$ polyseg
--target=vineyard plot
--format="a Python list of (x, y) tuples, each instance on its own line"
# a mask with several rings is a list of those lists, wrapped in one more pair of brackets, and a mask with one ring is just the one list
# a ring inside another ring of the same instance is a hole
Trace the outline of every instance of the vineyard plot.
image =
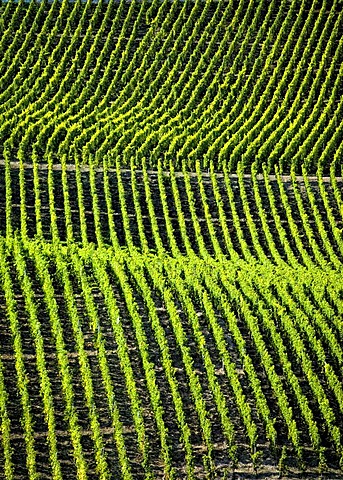
[(241, 161), (246, 169), (256, 164), (260, 172), (265, 164), (271, 174), (276, 164), (284, 174), (294, 168), (299, 175), (303, 166), (313, 174), (318, 168), (328, 174), (333, 160), (340, 163), (342, 154), (343, 97), (342, 66), (342, 7), (340, 2), (260, 1), (257, 7), (246, 1), (153, 1), (121, 2), (110, 0), (105, 2), (35, 2), (1, 3), (0, 78), (0, 154), (2, 159), (36, 164), (50, 162), (60, 164), (64, 157), (72, 164), (77, 156), (79, 163), (102, 163), (104, 158), (113, 166), (119, 158), (127, 169), (133, 163), (139, 169), (144, 161), (155, 170), (160, 160), (166, 169), (171, 161), (181, 170), (184, 164), (194, 172), (198, 163), (204, 171), (213, 164), (221, 172), (225, 167), (233, 174)]
[[(340, 273), (263, 265), (195, 258), (191, 261), (158, 256), (130, 255), (123, 251), (48, 247), (32, 242), (25, 247), (17, 240), (9, 247), (2, 246), (1, 326), (2, 338), (0, 349), (2, 399), (1, 420), (8, 419), (9, 431), (2, 430), (1, 469), (7, 461), (16, 476), (29, 476), (29, 468), (49, 478), (57, 464), (62, 476), (73, 478), (84, 467), (89, 479), (100, 476), (143, 478), (148, 472), (161, 479), (168, 472), (175, 478), (201, 478), (211, 472), (220, 479), (235, 471), (249, 478), (252, 466), (267, 478), (276, 478), (279, 467), (295, 473), (303, 468), (314, 471), (323, 465), (336, 478), (342, 453), (339, 433), (342, 429), (342, 355), (337, 335), (341, 324), (333, 322), (325, 302), (340, 316), (342, 307), (337, 284), (342, 278)], [(297, 336), (303, 357), (299, 357), (293, 334)], [(294, 317), (294, 301), (304, 306)], [(9, 455), (5, 460), (4, 448), (7, 441)], [(315, 317), (308, 316), (311, 308), (317, 311)], [(69, 298), (62, 292), (71, 288)]]
[[(342, 177), (336, 177), (334, 186), (329, 177), (295, 177), (293, 182), (291, 177), (281, 176), (206, 174), (185, 173), (121, 170), (94, 168), (92, 185), (90, 168), (81, 166), (79, 182), (76, 177), (75, 166), (66, 165), (66, 179), (62, 179), (61, 167), (52, 169), (52, 181), (54, 196), (50, 198), (47, 166), (42, 163), (38, 171), (39, 205), (37, 205), (32, 168), (26, 165), (21, 190), (19, 164), (11, 168), (11, 196), (6, 205), (6, 188), (2, 187), (0, 211), (1, 223), (1, 232), (4, 236), (9, 222), (13, 231), (25, 229), (28, 238), (36, 238), (38, 234), (37, 214), (41, 222), (41, 238), (51, 242), (52, 236), (51, 203), (56, 216), (56, 233), (61, 242), (73, 241), (80, 245), (89, 243), (110, 245), (137, 249), (141, 251), (175, 253), (175, 245), (180, 253), (188, 253), (190, 248), (196, 255), (216, 257), (221, 254), (229, 258), (235, 255), (248, 260), (252, 257), (270, 260), (277, 263), (297, 258), (297, 263), (321, 264), (323, 260), (329, 265), (341, 265), (343, 250), (342, 229), (343, 225), (340, 208), (335, 191), (342, 188)], [(5, 166), (0, 166), (0, 174), (5, 176)], [(72, 235), (68, 238), (68, 223)], [(185, 174), (189, 184), (186, 189)], [(106, 174), (107, 187), (103, 181)]]

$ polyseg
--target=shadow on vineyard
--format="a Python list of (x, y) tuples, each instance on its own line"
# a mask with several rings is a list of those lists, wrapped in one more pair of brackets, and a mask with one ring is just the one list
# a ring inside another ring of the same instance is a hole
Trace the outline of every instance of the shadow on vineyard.
[(343, 18), (341, 1), (297, 0), (206, 0), (4, 1), (0, 2), (0, 478), (6, 480), (71, 479), (214, 480), (341, 479), (343, 464), (343, 140)]

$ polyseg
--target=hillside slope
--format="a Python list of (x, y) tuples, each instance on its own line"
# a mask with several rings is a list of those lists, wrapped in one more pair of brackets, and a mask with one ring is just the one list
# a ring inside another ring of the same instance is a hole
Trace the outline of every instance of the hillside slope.
[(158, 159), (168, 165), (171, 160), (180, 170), (183, 161), (193, 171), (197, 161), (206, 169), (212, 161), (215, 170), (221, 170), (224, 163), (232, 173), (240, 160), (245, 167), (256, 161), (258, 170), (264, 162), (271, 171), (277, 163), (282, 172), (289, 172), (292, 164), (299, 174), (302, 163), (313, 174), (319, 167), (327, 172), (332, 161), (341, 162), (343, 147), (342, 131), (343, 127), (343, 15), (340, 1), (238, 1), (231, 0), (170, 2), (157, 0), (125, 2), (51, 2), (1, 3), (0, 44), (0, 142), (4, 159), (47, 163), (50, 154), (57, 163), (65, 154), (68, 162), (89, 162), (91, 156), (99, 164), (106, 156), (111, 164), (119, 157), (125, 166), (132, 161), (139, 167), (144, 156), (150, 167), (156, 167)]
[(9, 480), (211, 480), (342, 479), (343, 447), (343, 16), (341, 0), (198, 0), (20, 1), (0, 3), (0, 479)]

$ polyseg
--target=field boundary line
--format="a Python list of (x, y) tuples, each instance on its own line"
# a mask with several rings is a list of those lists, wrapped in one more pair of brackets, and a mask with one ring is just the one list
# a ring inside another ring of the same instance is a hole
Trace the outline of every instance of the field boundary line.
[[(20, 161), (12, 161), (8, 163), (12, 169), (20, 169)], [(38, 163), (37, 166), (38, 170), (48, 171), (48, 163)], [(85, 164), (79, 166), (81, 172), (90, 172), (90, 166)], [(68, 171), (76, 171), (76, 168), (75, 164), (66, 164), (65, 168)], [(57, 171), (62, 171), (62, 164), (52, 164), (52, 170)], [(291, 181), (291, 175), (280, 175), (280, 177), (284, 182)], [(33, 169), (33, 163), (23, 163), (22, 167), (26, 169)], [(314, 175), (308, 175), (308, 181), (318, 181), (318, 176)], [(104, 171), (103, 166), (94, 166), (94, 171), (100, 173)], [(209, 171), (202, 171), (201, 175), (206, 178), (206, 177), (210, 178), (211, 174)], [(158, 172), (157, 170), (151, 170), (147, 169), (148, 174), (157, 176)], [(321, 181), (331, 183), (330, 176), (323, 176)], [(295, 179), (300, 182), (304, 181), (304, 177), (301, 175), (296, 175)], [(127, 168), (121, 168), (120, 171), (124, 173), (131, 173), (131, 169)], [(187, 172), (188, 177), (197, 177), (197, 172)], [(238, 179), (238, 175), (232, 173), (228, 175), (230, 179)], [(175, 171), (175, 176), (180, 177), (184, 177), (184, 173)], [(343, 176), (336, 176), (336, 181), (343, 183)], [(213, 172), (219, 178), (224, 177), (224, 174), (220, 172)], [(263, 174), (257, 174), (256, 177), (259, 181), (264, 179)], [(269, 180), (276, 181), (276, 175), (268, 175)], [(252, 174), (243, 174), (243, 178), (248, 179), (252, 178)], [(116, 167), (108, 167), (108, 172), (116, 172)], [(5, 166), (6, 164), (5, 159), (0, 159), (0, 166)], [(143, 170), (135, 168), (135, 172), (143, 175)], [(170, 172), (166, 170), (162, 172), (164, 176), (170, 176)]]

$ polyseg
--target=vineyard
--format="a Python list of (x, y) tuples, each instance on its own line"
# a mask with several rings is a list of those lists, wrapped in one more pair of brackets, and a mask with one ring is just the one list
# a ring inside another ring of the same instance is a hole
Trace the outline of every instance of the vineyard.
[(339, 0), (97, 0), (2, 0), (0, 7), (0, 479), (157, 480), (341, 479), (343, 475), (343, 3)]

